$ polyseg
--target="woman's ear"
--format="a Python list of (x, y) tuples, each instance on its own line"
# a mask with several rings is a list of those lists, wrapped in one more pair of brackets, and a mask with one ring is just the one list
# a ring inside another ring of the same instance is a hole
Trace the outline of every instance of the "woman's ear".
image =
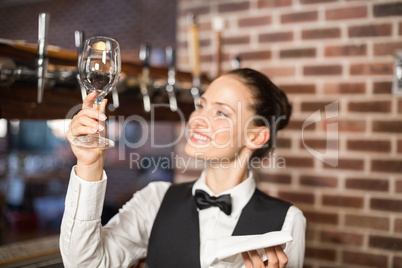
[(251, 128), (248, 130), (248, 134), (246, 137), (246, 145), (249, 149), (253, 149), (253, 150), (261, 148), (263, 146), (267, 143), (270, 138), (270, 130), (265, 126), (261, 126), (259, 127), (255, 127)]

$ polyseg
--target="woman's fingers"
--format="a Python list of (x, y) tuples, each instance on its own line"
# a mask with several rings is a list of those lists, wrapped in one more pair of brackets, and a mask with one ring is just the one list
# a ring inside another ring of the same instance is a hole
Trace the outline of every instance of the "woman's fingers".
[(274, 247), (265, 248), (265, 252), (267, 257), (268, 265), (267, 267), (270, 268), (285, 268), (288, 261), (287, 255), (284, 252), (281, 246), (276, 246)]
[(89, 109), (89, 108), (80, 111), (73, 119), (69, 125), (69, 129), (71, 133), (74, 137), (84, 135), (97, 133), (95, 132), (99, 131), (103, 131), (105, 126), (102, 126), (101, 121), (106, 121), (106, 116), (102, 113), (94, 109)]
[(265, 268), (265, 265), (261, 258), (256, 250), (252, 250), (252, 251), (242, 253), (242, 257), (246, 268)]
[(276, 246), (274, 247), (276, 255), (279, 261), (279, 267), (282, 268), (286, 267), (286, 265), (288, 261), (287, 255), (286, 255), (281, 246)]
[(93, 103), (97, 95), (96, 91), (92, 91), (94, 92), (89, 93), (84, 100), (82, 105), (82, 109), (91, 108), (93, 107)]

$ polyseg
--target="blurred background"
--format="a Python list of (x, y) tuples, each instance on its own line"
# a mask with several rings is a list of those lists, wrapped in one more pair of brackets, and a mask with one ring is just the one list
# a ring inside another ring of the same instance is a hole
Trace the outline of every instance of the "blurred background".
[[(336, 267), (402, 267), (402, 90), (402, 63), (398, 56), (402, 48), (402, 2), (395, 0), (222, 0), (216, 1), (184, 0), (170, 1), (152, 0), (128, 1), (2, 0), (0, 4), (0, 38), (37, 44), (38, 13), (45, 12), (51, 15), (47, 44), (75, 52), (74, 31), (83, 31), (86, 37), (97, 35), (112, 36), (120, 42), (123, 61), (138, 65), (141, 73), (140, 47), (145, 41), (152, 45), (150, 64), (155, 74), (167, 70), (165, 47), (175, 48), (177, 69), (183, 73), (182, 90), (190, 88), (193, 65), (189, 53), (189, 14), (195, 15), (198, 32), (200, 67), (203, 77), (202, 88), (220, 74), (237, 66), (254, 68), (264, 73), (287, 93), (294, 109), (289, 127), (279, 133), (275, 152), (257, 172), (259, 188), (271, 195), (288, 200), (303, 210), (307, 220), (305, 268)], [(43, 260), (45, 253), (38, 251), (38, 242), (57, 262), (57, 237), (64, 204), (64, 197), (71, 169), (75, 161), (64, 135), (66, 121), (63, 116), (44, 115), (52, 100), (45, 93), (42, 107), (36, 104), (36, 85), (32, 86), (33, 97), (27, 93), (22, 108), (29, 112), (13, 116), (8, 105), (11, 94), (19, 94), (16, 84), (0, 85), (0, 190), (0, 264), (11, 266), (23, 260)], [(139, 122), (131, 122), (124, 128), (112, 120), (112, 137), (119, 146), (108, 152), (105, 168), (109, 177), (103, 222), (107, 221), (134, 193), (152, 180), (189, 181), (197, 178), (203, 167), (190, 160), (190, 168), (175, 164), (172, 155), (186, 159), (184, 152), (185, 137), (171, 146), (156, 148), (149, 142), (137, 149), (118, 144), (122, 136), (134, 143), (144, 135)], [(177, 118), (160, 112), (152, 134), (157, 144), (168, 144), (180, 137), (182, 126)], [(130, 152), (147, 159), (169, 159), (170, 167), (154, 169), (151, 163), (147, 169), (130, 167)], [(192, 103), (190, 99), (184, 97), (177, 102), (187, 118)], [(76, 84), (65, 91), (73, 92), (71, 106), (80, 102), (79, 88)], [(19, 242), (31, 246), (22, 257), (14, 252)], [(121, 107), (110, 111), (112, 115), (128, 114), (123, 99)], [(130, 108), (143, 107), (140, 97)], [(285, 159), (285, 166), (278, 164), (278, 159)], [(124, 149), (125, 158), (118, 154)]]

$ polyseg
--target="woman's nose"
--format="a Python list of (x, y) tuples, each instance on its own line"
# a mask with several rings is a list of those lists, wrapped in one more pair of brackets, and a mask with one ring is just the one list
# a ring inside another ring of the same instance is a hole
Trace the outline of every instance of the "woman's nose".
[(195, 111), (191, 114), (189, 121), (190, 127), (195, 128), (208, 128), (209, 125), (210, 127), (210, 121), (207, 115), (204, 110), (200, 109)]

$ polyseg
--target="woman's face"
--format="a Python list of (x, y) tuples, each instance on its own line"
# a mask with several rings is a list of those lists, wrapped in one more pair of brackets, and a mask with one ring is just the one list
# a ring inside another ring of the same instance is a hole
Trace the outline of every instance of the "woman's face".
[(200, 105), (192, 114), (189, 121), (189, 135), (185, 149), (186, 153), (191, 156), (201, 159), (210, 160), (233, 160), (245, 146), (247, 141), (247, 131), (253, 126), (252, 119), (255, 114), (252, 108), (253, 97), (250, 91), (236, 76), (230, 75), (225, 75), (213, 81), (209, 86), (207, 90), (201, 97)]

